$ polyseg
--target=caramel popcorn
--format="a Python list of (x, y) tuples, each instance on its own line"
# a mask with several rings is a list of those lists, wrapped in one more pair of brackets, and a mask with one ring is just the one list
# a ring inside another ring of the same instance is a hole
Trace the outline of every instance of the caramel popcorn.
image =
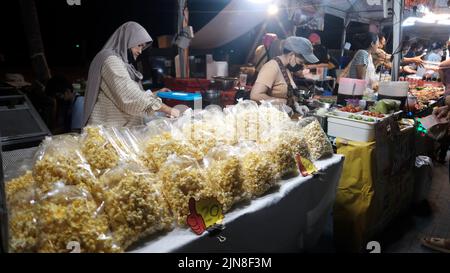
[(173, 220), (170, 214), (168, 206), (163, 197), (157, 190), (157, 186), (155, 182), (156, 178), (149, 173), (141, 171), (138, 167), (130, 165), (115, 169), (104, 174), (99, 180), (104, 191), (105, 203), (104, 209), (108, 216), (111, 230), (115, 241), (124, 249), (141, 238), (154, 233), (158, 231), (170, 229)]
[(49, 193), (43, 196), (38, 202), (38, 217), (39, 235), (38, 252), (53, 253), (70, 252), (67, 248), (67, 244), (73, 241), (79, 243), (81, 252), (120, 252), (124, 250), (115, 245), (109, 233), (108, 218), (98, 207), (96, 203), (92, 198), (87, 189), (82, 186), (66, 186), (62, 183), (56, 183)]
[(14, 253), (25, 252), (35, 252), (36, 248), (38, 231), (37, 232), (36, 214), (35, 207), (36, 207), (34, 186), (34, 182), (31, 171), (28, 171), (27, 173), (20, 177), (13, 179), (5, 184), (6, 198), (8, 210), (9, 224), (9, 251)]

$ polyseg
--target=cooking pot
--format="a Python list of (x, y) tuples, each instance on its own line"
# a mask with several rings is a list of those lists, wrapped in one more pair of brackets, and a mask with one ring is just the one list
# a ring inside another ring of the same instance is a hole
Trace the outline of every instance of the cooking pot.
[(213, 81), (212, 79), (211, 84), (212, 85), (214, 89), (223, 90), (229, 90), (234, 89), (237, 83), (237, 78), (231, 77), (215, 76), (217, 77), (213, 77)]

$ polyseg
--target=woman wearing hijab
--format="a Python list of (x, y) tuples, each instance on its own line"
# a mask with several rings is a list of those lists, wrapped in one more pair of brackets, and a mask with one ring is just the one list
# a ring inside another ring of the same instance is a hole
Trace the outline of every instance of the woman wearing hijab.
[(172, 108), (162, 103), (160, 98), (149, 92), (144, 92), (141, 82), (143, 77), (141, 73), (137, 71), (134, 64), (137, 58), (144, 50), (150, 46), (152, 39), (145, 29), (137, 23), (133, 22), (127, 22), (118, 28), (110, 38), (103, 48), (95, 57), (90, 66), (85, 98), (83, 124), (99, 124), (116, 127), (142, 125), (145, 117), (159, 111), (172, 116), (179, 116), (178, 110)]

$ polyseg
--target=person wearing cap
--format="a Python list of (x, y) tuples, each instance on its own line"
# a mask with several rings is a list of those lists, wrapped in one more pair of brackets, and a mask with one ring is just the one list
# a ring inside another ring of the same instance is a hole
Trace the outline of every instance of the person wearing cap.
[(296, 87), (293, 78), (293, 73), (297, 73), (303, 70), (305, 63), (305, 61), (309, 63), (316, 63), (320, 60), (313, 54), (313, 46), (309, 40), (301, 37), (290, 36), (283, 42), (283, 54), (275, 58), (268, 62), (263, 66), (251, 91), (251, 99), (258, 102), (271, 100), (275, 102), (287, 104), (292, 107), (295, 105), (291, 102), (295, 100), (294, 95)]
[(143, 51), (151, 45), (152, 39), (145, 29), (136, 22), (127, 22), (118, 28), (108, 41), (101, 51), (95, 57), (90, 66), (85, 96), (84, 108), (83, 125), (90, 124), (96, 125), (100, 124), (108, 126), (123, 127), (142, 125), (145, 117), (153, 114), (157, 111), (165, 113), (166, 115), (175, 116), (179, 116), (179, 111), (168, 106), (162, 103), (161, 99), (154, 94), (144, 91), (141, 82), (143, 78), (142, 74), (136, 69), (136, 60)]

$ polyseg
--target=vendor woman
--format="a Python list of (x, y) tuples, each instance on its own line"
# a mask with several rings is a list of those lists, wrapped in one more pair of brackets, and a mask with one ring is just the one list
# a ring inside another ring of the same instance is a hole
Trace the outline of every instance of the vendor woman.
[(169, 107), (162, 103), (160, 98), (149, 92), (144, 92), (141, 82), (143, 77), (141, 73), (136, 70), (135, 63), (137, 58), (144, 50), (150, 46), (152, 39), (145, 29), (137, 23), (133, 22), (127, 22), (117, 29), (100, 52), (95, 57), (90, 66), (86, 91), (83, 124), (102, 125), (120, 127), (134, 126), (143, 124), (143, 118), (157, 111), (162, 112), (170, 116), (178, 116), (179, 112), (175, 109)]
[(293, 80), (293, 73), (297, 73), (302, 71), (306, 60), (308, 63), (316, 63), (320, 60), (313, 54), (313, 47), (310, 41), (301, 37), (290, 36), (284, 41), (283, 48), (283, 54), (264, 64), (259, 73), (256, 81), (251, 91), (251, 99), (258, 102), (265, 100), (269, 100), (286, 104), (292, 107), (289, 102), (294, 96), (294, 90), (296, 86)]

